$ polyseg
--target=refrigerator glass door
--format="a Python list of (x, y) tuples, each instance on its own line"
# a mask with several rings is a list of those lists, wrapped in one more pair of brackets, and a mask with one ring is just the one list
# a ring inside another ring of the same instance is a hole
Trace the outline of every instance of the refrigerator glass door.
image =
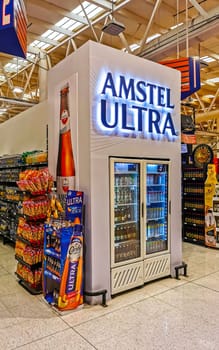
[(113, 181), (114, 187), (112, 190), (114, 197), (113, 203), (111, 203), (113, 214), (112, 218), (113, 220), (113, 248), (114, 254), (113, 263), (120, 263), (128, 260), (137, 258), (141, 256), (140, 237), (140, 167), (140, 163), (131, 162), (125, 161), (114, 161), (113, 167), (114, 177)]
[(160, 162), (161, 163), (155, 163), (151, 162), (146, 164), (146, 213), (145, 217), (146, 221), (146, 238), (145, 236), (146, 242), (146, 255), (160, 252), (168, 250), (168, 164)]

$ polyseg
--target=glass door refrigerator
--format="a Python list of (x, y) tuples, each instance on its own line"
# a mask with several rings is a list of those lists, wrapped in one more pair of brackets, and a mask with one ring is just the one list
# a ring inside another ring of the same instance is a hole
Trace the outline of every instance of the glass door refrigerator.
[(160, 162), (140, 159), (110, 158), (110, 167), (111, 233), (111, 295), (142, 285), (146, 282), (170, 274), (169, 242), (168, 217), (169, 195), (168, 197), (169, 171), (169, 162), (164, 161)]
[(145, 282), (171, 274), (170, 273), (170, 257), (169, 250), (170, 252), (169, 213), (170, 209), (169, 188), (169, 167), (170, 165), (168, 161), (147, 160), (144, 166), (144, 174), (145, 180), (144, 193), (145, 203), (144, 201), (145, 215), (143, 215), (144, 221), (144, 278)]

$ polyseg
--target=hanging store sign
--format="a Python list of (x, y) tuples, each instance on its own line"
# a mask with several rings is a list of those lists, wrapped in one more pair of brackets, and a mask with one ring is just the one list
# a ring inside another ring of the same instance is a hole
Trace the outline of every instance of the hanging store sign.
[(183, 58), (171, 60), (163, 61), (159, 63), (178, 70), (181, 72), (181, 100), (183, 100), (187, 97), (191, 95), (193, 93), (199, 90), (201, 86), (200, 81), (200, 62), (199, 58), (195, 57), (186, 57), (188, 58)]
[(160, 85), (153, 82), (141, 80), (123, 75), (114, 75), (109, 71), (102, 74), (98, 82), (96, 99), (95, 112), (95, 126), (98, 132), (103, 134), (123, 136), (124, 137), (133, 137), (150, 138), (155, 140), (159, 140), (165, 137), (170, 141), (174, 141), (178, 138), (178, 133), (174, 126), (173, 113), (175, 107), (171, 99), (171, 89), (165, 86)]
[(23, 0), (2, 0), (0, 3), (0, 51), (5, 53), (24, 58), (26, 58), (27, 42), (27, 21), (26, 12)]

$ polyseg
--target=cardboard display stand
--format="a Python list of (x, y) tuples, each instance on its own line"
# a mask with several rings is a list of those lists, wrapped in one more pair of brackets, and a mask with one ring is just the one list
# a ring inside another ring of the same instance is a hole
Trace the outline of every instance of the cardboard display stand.
[[(68, 221), (52, 220), (49, 223), (45, 224), (44, 241), (43, 283), (43, 291), (45, 300), (50, 304), (55, 306), (60, 310), (69, 310), (77, 308), (79, 305), (83, 304), (83, 228), (82, 224), (83, 192), (72, 191), (68, 191), (66, 203), (66, 209)], [(69, 212), (72, 215), (69, 217)]]

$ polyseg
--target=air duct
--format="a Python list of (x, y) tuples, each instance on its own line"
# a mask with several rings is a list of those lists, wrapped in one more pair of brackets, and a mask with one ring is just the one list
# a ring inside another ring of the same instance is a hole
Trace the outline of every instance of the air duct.
[[(201, 36), (210, 37), (212, 32), (215, 36), (215, 34), (219, 29), (219, 7), (208, 12), (208, 17), (203, 18), (202, 16), (197, 17), (190, 22), (188, 29), (188, 34), (187, 29), (185, 24), (162, 35), (158, 38), (152, 41), (146, 45), (144, 50), (138, 56), (143, 57), (149, 59), (157, 60), (161, 60), (161, 54), (163, 58), (164, 54), (168, 55), (174, 50), (176, 50), (176, 43), (180, 44), (185, 43), (187, 34), (189, 39), (196, 38), (198, 35), (201, 40)], [(137, 55), (137, 49), (136, 52)]]
[(209, 112), (199, 113), (195, 114), (195, 118), (196, 124), (201, 122), (213, 119), (215, 119), (219, 118), (219, 110), (217, 109)]
[(28, 107), (34, 106), (34, 105), (38, 103), (36, 102), (31, 102), (24, 100), (17, 99), (13, 99), (5, 97), (0, 97), (0, 102), (7, 102), (7, 104), (17, 104)]

